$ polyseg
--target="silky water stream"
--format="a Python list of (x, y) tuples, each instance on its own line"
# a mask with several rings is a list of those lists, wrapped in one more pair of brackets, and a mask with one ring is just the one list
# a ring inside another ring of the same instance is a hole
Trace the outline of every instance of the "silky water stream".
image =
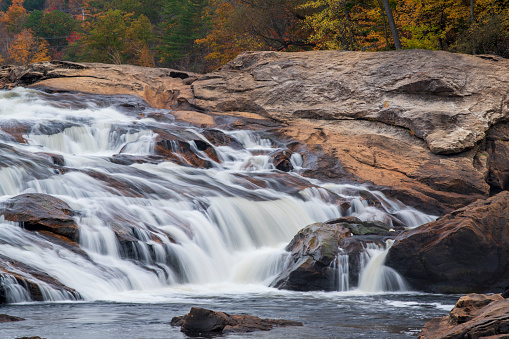
[[(270, 284), (284, 268), (288, 254), (284, 248), (296, 233), (306, 225), (347, 215), (366, 220), (396, 221), (408, 227), (415, 227), (435, 219), (363, 186), (319, 182), (298, 175), (306, 164), (301, 154), (294, 153), (290, 159), (293, 170), (287, 173), (276, 170), (271, 157), (284, 145), (260, 132), (198, 129), (175, 121), (170, 112), (148, 108), (134, 98), (92, 96), (76, 94), (50, 94), (35, 90), (19, 88), (0, 92), (0, 203), (22, 193), (45, 193), (65, 201), (75, 212), (74, 218), (79, 228), (79, 245), (84, 254), (25, 229), (18, 224), (0, 219), (0, 255), (44, 273), (77, 292), (82, 298), (47, 283), (29, 271), (12, 267), (0, 274), (0, 282), (8, 304), (2, 306), (2, 313), (23, 317), (25, 321), (0, 325), (0, 338), (34, 335), (51, 338), (184, 338), (183, 334), (168, 324), (173, 316), (185, 314), (192, 305), (229, 312), (302, 321), (305, 327), (280, 328), (267, 332), (228, 336), (259, 338), (402, 338), (414, 335), (424, 322), (449, 311), (457, 297), (414, 293), (396, 273), (383, 265), (385, 249), (366, 247), (358, 286), (349, 286), (344, 256), (338, 256), (338, 292), (291, 292), (271, 288)], [(33, 302), (26, 287), (13, 277), (13, 272), (38, 286), (45, 301)], [(212, 132), (228, 141), (214, 146), (207, 137)], [(338, 197), (349, 202), (351, 207), (344, 212), (337, 203)], [(378, 201), (370, 206), (366, 194)], [(157, 148), (166, 146), (165, 157)]]

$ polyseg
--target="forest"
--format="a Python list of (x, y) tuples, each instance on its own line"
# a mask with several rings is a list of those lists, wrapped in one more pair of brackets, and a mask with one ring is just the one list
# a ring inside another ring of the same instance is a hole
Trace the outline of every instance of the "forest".
[[(198, 72), (209, 72), (229, 61), (242, 51), (253, 50), (296, 51), (331, 49), (363, 51), (380, 51), (398, 48), (409, 49), (416, 48), (474, 54), (494, 54), (504, 57), (509, 57), (509, 1), (505, 0), (108, 0), (1, 0), (0, 5), (0, 63), (5, 64), (25, 65), (35, 62), (58, 60), (130, 64), (153, 67), (167, 67)], [(390, 26), (391, 20), (394, 24), (393, 33)], [(384, 8), (384, 1), (390, 9)]]

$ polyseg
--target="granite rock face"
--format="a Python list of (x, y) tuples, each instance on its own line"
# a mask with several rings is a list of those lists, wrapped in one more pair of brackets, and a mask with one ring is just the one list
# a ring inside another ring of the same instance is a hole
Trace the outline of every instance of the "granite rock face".
[[(217, 122), (242, 117), (239, 127), (252, 127), (248, 120), (272, 122), (270, 128), (280, 136), (305, 143), (309, 150), (322, 153), (334, 161), (321, 160), (307, 175), (329, 180), (356, 180), (375, 184), (388, 195), (432, 214), (441, 215), (507, 188), (506, 139), (498, 126), (509, 117), (508, 99), (509, 61), (495, 57), (472, 56), (433, 51), (405, 50), (406, 51), (372, 53), (337, 51), (315, 51), (299, 53), (255, 52), (244, 53), (217, 71), (202, 75), (168, 69), (156, 69), (133, 66), (60, 62), (40, 63), (25, 67), (4, 66), (0, 71), (0, 87), (29, 86), (44, 88), (49, 91), (80, 91), (85, 93), (134, 95), (156, 108), (170, 109), (175, 119), (213, 128)], [(282, 170), (289, 169), (286, 159), (275, 159)]]
[(488, 199), (477, 201), (465, 207), (448, 214), (437, 220), (400, 234), (389, 251), (385, 265), (397, 270), (410, 284), (414, 289), (423, 291), (440, 293), (501, 292), (509, 285), (509, 191), (504, 191)]

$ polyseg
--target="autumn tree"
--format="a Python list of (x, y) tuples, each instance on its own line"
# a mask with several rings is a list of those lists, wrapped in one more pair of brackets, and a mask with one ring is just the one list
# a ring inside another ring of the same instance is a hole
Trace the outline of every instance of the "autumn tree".
[(20, 33), (16, 35), (14, 40), (8, 50), (10, 60), (13, 64), (20, 65), (28, 65), (37, 62), (49, 61), (50, 59), (48, 52), (48, 43), (43, 39), (36, 37), (29, 29), (23, 29)]
[(14, 0), (11, 5), (4, 14), (1, 19), (5, 26), (7, 30), (14, 33), (18, 33), (22, 30), (26, 17), (26, 10), (23, 6), (24, 0)]
[(100, 15), (92, 25), (90, 30), (86, 36), (80, 40), (76, 47), (81, 47), (82, 51), (80, 55), (80, 59), (94, 62), (109, 62), (117, 64), (125, 63), (142, 64), (146, 65), (149, 64), (154, 65), (153, 61), (149, 62), (152, 57), (150, 50), (150, 46), (153, 39), (152, 25), (146, 16), (141, 15), (136, 19), (132, 13), (126, 13), (119, 10), (112, 10)]

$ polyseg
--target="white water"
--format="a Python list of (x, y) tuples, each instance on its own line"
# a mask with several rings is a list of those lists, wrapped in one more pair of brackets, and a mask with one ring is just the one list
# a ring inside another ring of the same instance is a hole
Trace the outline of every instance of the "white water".
[[(175, 130), (174, 126), (159, 123), (151, 119), (143, 119), (94, 102), (83, 102), (71, 96), (56, 102), (51, 95), (20, 88), (0, 94), (0, 118), (3, 123), (13, 121), (34, 126), (24, 137), (27, 145), (6, 140), (20, 155), (0, 149), (2, 158), (9, 159), (0, 169), (0, 202), (22, 193), (46, 193), (66, 201), (77, 214), (75, 218), (80, 228), (80, 246), (88, 254), (87, 258), (25, 230), (13, 223), (3, 222), (0, 229), (0, 255), (16, 260), (47, 274), (91, 300), (118, 299), (130, 291), (154, 291), (177, 286), (215, 286), (222, 291), (227, 286), (267, 286), (282, 269), (287, 255), (283, 248), (301, 228), (309, 224), (351, 214), (363, 220), (381, 220), (391, 224), (396, 221), (411, 228), (435, 219), (387, 198), (380, 192), (369, 192), (366, 187), (319, 182), (302, 178), (296, 172), (277, 178), (269, 176), (275, 172), (267, 152), (278, 149), (272, 142), (248, 131), (225, 132), (245, 146), (240, 151), (224, 145), (215, 148), (221, 162), (206, 170), (180, 166), (172, 162), (120, 164), (110, 161), (113, 155), (149, 156), (153, 154), (156, 135), (149, 127)], [(27, 300), (26, 290), (6, 273), (1, 276), (11, 301), (22, 302)], [(71, 295), (53, 289), (29, 274), (17, 272), (41, 286), (47, 300), (73, 299)], [(49, 158), (39, 152), (56, 154), (64, 158), (65, 172), (50, 168)], [(285, 178), (293, 178), (307, 182), (309, 187), (288, 192)], [(371, 285), (361, 288), (369, 291), (385, 289), (387, 285), (363, 276)], [(91, 172), (125, 184), (130, 189), (120, 188), (98, 179)], [(350, 201), (352, 206), (345, 214), (335, 202), (338, 196)], [(302, 155), (294, 154), (291, 160), (297, 172), (304, 164)], [(200, 133), (185, 126), (176, 129), (206, 140)], [(372, 207), (364, 197), (368, 192), (383, 208)], [(121, 245), (114, 230), (128, 235), (129, 243)], [(211, 160), (190, 141), (191, 147), (201, 157)], [(341, 290), (349, 290), (349, 285), (341, 276)], [(377, 275), (388, 275), (387, 270), (383, 268)]]
[(359, 290), (368, 292), (393, 291), (408, 291), (409, 287), (403, 278), (393, 269), (384, 265), (385, 260), (389, 249), (393, 244), (393, 240), (387, 240), (386, 247), (384, 248), (379, 248), (375, 246), (365, 249), (369, 259), (361, 272), (359, 283)]
[(343, 249), (340, 249), (340, 253), (338, 254), (336, 259), (334, 263), (334, 268), (338, 271), (337, 278), (338, 281), (337, 288), (338, 291), (343, 292), (350, 290), (350, 286), (349, 282), (350, 278), (349, 265), (349, 255), (341, 253)]

